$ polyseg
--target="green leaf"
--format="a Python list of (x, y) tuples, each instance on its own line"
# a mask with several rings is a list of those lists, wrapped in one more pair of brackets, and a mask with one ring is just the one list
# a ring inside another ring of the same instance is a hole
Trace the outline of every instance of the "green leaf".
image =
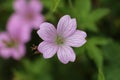
[(76, 55), (80, 55), (84, 53), (86, 46), (86, 44), (84, 45), (83, 46), (78, 48), (74, 48), (74, 50), (76, 54)]
[(45, 0), (41, 0), (44, 6), (45, 7), (51, 11), (53, 11), (54, 12), (57, 8), (59, 6), (60, 0), (50, 0), (52, 1)]
[(84, 16), (85, 16), (90, 12), (91, 8), (91, 0), (76, 0), (75, 3), (75, 8), (74, 9), (78, 12), (76, 13), (80, 13), (78, 14), (83, 17)]
[(94, 45), (104, 45), (108, 44), (111, 40), (111, 39), (103, 37), (93, 37), (89, 39), (90, 43)]
[(101, 50), (94, 45), (90, 43), (89, 44), (87, 49), (88, 51), (88, 55), (95, 63), (98, 69), (98, 80), (104, 80), (104, 77), (102, 69), (103, 65), (103, 55), (100, 53), (102, 53)]
[(49, 10), (48, 11), (46, 15), (44, 16), (46, 16), (46, 20), (55, 21), (53, 14), (57, 9), (59, 6), (61, 0), (52, 0), (50, 1), (46, 0), (42, 0), (42, 2), (45, 8)]
[(55, 4), (54, 0), (49, 1), (47, 0), (40, 0), (43, 4), (43, 6), (49, 10), (53, 10), (52, 9)]
[(23, 63), (24, 68), (20, 70), (14, 70), (14, 77), (15, 79), (13, 80), (51, 80), (52, 78), (50, 74), (50, 67), (51, 69), (50, 64), (51, 63), (47, 62), (47, 60), (42, 59), (38, 59), (33, 62), (28, 61), (30, 60), (24, 60)]
[[(78, 26), (78, 29), (89, 30), (95, 32), (99, 31), (98, 30), (97, 26), (94, 22), (90, 22), (92, 21), (88, 18), (89, 19), (84, 18), (87, 20), (81, 19), (79, 23), (80, 23), (80, 26)], [(80, 18), (79, 17), (79, 19), (80, 19)], [(82, 22), (82, 20), (83, 20), (83, 21)]]
[(110, 41), (112, 42), (109, 42), (109, 44), (103, 47), (103, 50), (104, 54), (103, 52), (106, 61), (107, 61), (104, 69), (105, 73), (106, 80), (120, 80), (120, 44), (114, 41)]
[(88, 54), (89, 57), (94, 60), (94, 61), (97, 66), (98, 67), (102, 67), (102, 65), (103, 57), (101, 53), (102, 53), (100, 49), (98, 47), (97, 48), (95, 44), (93, 44), (89, 41), (87, 46)]
[(14, 0), (8, 0), (6, 1), (0, 5), (2, 9), (7, 10), (8, 10), (12, 11), (13, 9), (13, 5), (12, 7), (13, 1)]
[(87, 47), (88, 55), (94, 62), (96, 65), (98, 69), (98, 80), (105, 80), (103, 72), (103, 54), (101, 53), (103, 53), (101, 49), (98, 47), (96, 46), (101, 45), (102, 45), (102, 46), (108, 43), (106, 42), (109, 42), (109, 39), (101, 37), (92, 37), (94, 38), (90, 38), (87, 43)]
[(99, 9), (92, 11), (90, 15), (91, 19), (95, 22), (101, 19), (109, 13), (109, 9), (107, 9), (103, 8), (104, 9), (100, 8), (102, 9)]

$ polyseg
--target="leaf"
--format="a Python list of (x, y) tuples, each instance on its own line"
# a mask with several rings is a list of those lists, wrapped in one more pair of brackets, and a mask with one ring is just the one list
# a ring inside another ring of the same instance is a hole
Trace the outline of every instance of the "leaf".
[(106, 80), (120, 80), (120, 44), (114, 41), (110, 41), (112, 42), (109, 42), (109, 44), (103, 47), (103, 52), (105, 53), (103, 53), (106, 60), (106, 64), (104, 69), (105, 73)]
[(102, 57), (101, 50), (98, 48), (97, 48), (95, 44), (91, 44), (90, 41), (87, 46), (88, 54), (89, 57), (94, 60), (95, 64), (98, 66), (96, 67), (102, 67), (103, 55)]
[(13, 0), (6, 0), (4, 3), (0, 4), (1, 8), (0, 9), (8, 10), (12, 11), (13, 10), (12, 3), (13, 5)]
[(44, 16), (46, 16), (46, 20), (55, 21), (53, 14), (57, 9), (59, 6), (61, 0), (52, 0), (50, 1), (46, 0), (42, 0), (42, 2), (44, 6), (48, 11), (46, 15)]
[(55, 3), (54, 0), (49, 1), (47, 0), (40, 0), (43, 4), (43, 6), (49, 10), (50, 10), (54, 7), (52, 6), (56, 4)]
[(78, 12), (76, 13), (80, 13), (78, 14), (83, 17), (84, 16), (85, 16), (90, 12), (91, 8), (91, 0), (76, 0), (75, 3), (75, 8), (74, 9)]
[(92, 37), (94, 38), (90, 38), (87, 43), (87, 47), (88, 55), (95, 63), (98, 69), (98, 80), (105, 80), (103, 72), (103, 54), (101, 53), (103, 53), (99, 47), (96, 46), (99, 45), (105, 45), (108, 41), (109, 43), (109, 39), (100, 37)]
[(50, 74), (50, 70), (51, 66), (50, 68), (50, 63), (43, 59), (38, 59), (33, 62), (28, 61), (30, 60), (24, 60), (23, 64), (24, 68), (20, 70), (14, 70), (14, 80), (51, 80), (52, 78)]
[(90, 44), (99, 45), (104, 45), (108, 44), (111, 40), (111, 39), (103, 37), (93, 37), (88, 40), (92, 43)]
[(95, 22), (101, 19), (109, 13), (109, 9), (102, 8), (104, 9), (101, 8), (99, 9), (97, 9), (91, 12), (90, 16), (93, 21)]
[(78, 48), (74, 48), (74, 50), (76, 54), (76, 55), (80, 55), (84, 53), (86, 46), (87, 45), (83, 45), (83, 46)]
[(88, 51), (88, 55), (95, 63), (98, 69), (98, 80), (104, 80), (104, 77), (102, 69), (103, 65), (103, 55), (100, 53), (102, 53), (100, 49), (99, 49), (95, 46), (91, 44), (89, 44), (87, 49)]
[[(99, 31), (98, 30), (97, 25), (93, 22), (92, 22), (88, 19), (85, 20), (85, 22), (82, 18), (80, 22), (79, 21), (80, 25), (81, 26), (78, 26), (79, 29), (88, 30), (95, 32)], [(83, 21), (82, 22), (82, 20), (83, 20)]]
[(55, 11), (58, 6), (59, 6), (60, 0), (50, 0), (52, 1), (45, 0), (41, 0), (44, 6), (45, 7), (49, 10), (51, 11)]

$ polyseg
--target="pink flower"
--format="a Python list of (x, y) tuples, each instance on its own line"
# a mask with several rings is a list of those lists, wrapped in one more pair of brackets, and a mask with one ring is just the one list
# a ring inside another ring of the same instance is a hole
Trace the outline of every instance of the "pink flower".
[(17, 60), (18, 60), (25, 55), (25, 47), (24, 43), (21, 43), (21, 42), (18, 37), (19, 36), (15, 37), (14, 37), (10, 35), (6, 32), (1, 32), (0, 35), (0, 56), (1, 56), (6, 59), (11, 57)]
[(9, 25), (13, 25), (14, 27), (14, 24), (11, 24), (15, 22), (17, 23), (16, 26), (22, 25), (23, 27), (23, 25), (32, 29), (38, 29), (40, 24), (44, 21), (44, 18), (42, 14), (41, 15), (42, 8), (42, 4), (38, 1), (40, 0), (29, 0), (29, 2), (26, 0), (15, 0), (14, 4), (13, 5), (15, 12), (10, 18), (8, 22), (8, 28), (9, 26)]
[(44, 58), (50, 58), (54, 56), (56, 52), (58, 57), (58, 58), (62, 63), (67, 64), (69, 61), (74, 62), (76, 57), (75, 53), (71, 47), (79, 47), (83, 45), (84, 43), (85, 45), (86, 39), (85, 41), (86, 36), (87, 36), (85, 32), (80, 30), (76, 30), (77, 25), (76, 24), (76, 19), (71, 19), (69, 15), (66, 15), (62, 17), (58, 23), (57, 27), (57, 31), (56, 28), (51, 24), (46, 22), (40, 25), (40, 30), (37, 31), (38, 34), (44, 41), (39, 44), (38, 49), (43, 55)]
[(31, 35), (30, 35), (32, 31), (32, 29), (28, 26), (30, 25), (25, 24), (25, 22), (19, 17), (21, 16), (14, 16), (13, 14), (12, 18), (9, 19), (7, 26), (7, 30), (9, 34), (13, 37), (18, 37), (20, 41), (21, 42), (25, 43), (29, 41), (31, 37)]

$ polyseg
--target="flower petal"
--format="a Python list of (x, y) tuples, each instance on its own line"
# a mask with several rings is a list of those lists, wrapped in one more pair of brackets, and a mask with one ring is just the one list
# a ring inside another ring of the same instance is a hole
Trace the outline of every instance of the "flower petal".
[(38, 35), (44, 40), (50, 42), (54, 42), (55, 38), (57, 33), (55, 28), (52, 24), (45, 22), (46, 23), (42, 23), (40, 26), (40, 30), (37, 31)]
[(18, 40), (23, 43), (29, 42), (31, 38), (31, 34), (32, 30), (33, 29), (29, 28), (29, 25), (23, 25), (20, 29), (20, 33), (15, 35), (19, 35)]
[(15, 47), (12, 51), (12, 57), (17, 60), (20, 60), (25, 54), (25, 50), (26, 52), (25, 47), (25, 45), (21, 44), (20, 44), (17, 49)]
[(61, 36), (67, 37), (74, 33), (74, 31), (75, 31), (77, 26), (76, 23), (76, 19), (71, 19), (69, 15), (66, 15), (62, 17), (59, 21), (57, 26), (57, 30), (58, 34), (63, 35)]
[(58, 59), (63, 63), (66, 64), (70, 61), (73, 62), (75, 61), (76, 56), (72, 48), (68, 46), (64, 46), (66, 45), (59, 47), (58, 51), (57, 52)]
[(32, 24), (33, 22), (33, 26), (35, 29), (39, 29), (40, 24), (42, 24), (44, 20), (44, 17), (42, 16), (43, 15), (37, 14), (33, 20)]
[(10, 39), (10, 38), (7, 32), (0, 32), (0, 48), (3, 47), (7, 46), (3, 43), (6, 41), (6, 42), (11, 40)]
[(30, 39), (30, 35), (32, 30), (28, 24), (25, 24), (24, 20), (18, 15), (17, 14), (13, 14), (8, 21), (7, 28), (8, 31), (12, 37), (12, 38), (16, 39), (21, 42), (28, 42)]
[(31, 0), (29, 4), (31, 9), (35, 11), (36, 12), (41, 12), (43, 7), (42, 6), (41, 2), (38, 0)]
[(6, 59), (8, 59), (11, 55), (11, 50), (7, 48), (1, 48), (0, 51), (0, 56)]
[(13, 4), (13, 7), (15, 11), (19, 13), (23, 13), (26, 12), (27, 8), (27, 4), (25, 0), (15, 0)]
[(66, 39), (65, 44), (73, 47), (79, 47), (83, 45), (83, 43), (84, 45), (86, 41), (85, 38), (87, 35), (84, 31), (76, 30), (76, 32), (72, 35)]
[(39, 44), (38, 48), (38, 52), (39, 51), (42, 53), (44, 58), (50, 58), (54, 56), (58, 49), (57, 45), (56, 45), (53, 43), (51, 43), (43, 41), (43, 42)]

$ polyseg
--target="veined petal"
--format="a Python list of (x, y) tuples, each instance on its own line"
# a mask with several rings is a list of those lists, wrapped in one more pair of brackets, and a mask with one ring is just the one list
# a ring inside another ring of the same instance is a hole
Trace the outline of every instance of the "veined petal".
[(51, 43), (43, 41), (43, 42), (39, 44), (38, 49), (38, 51), (42, 53), (44, 58), (50, 58), (54, 56), (58, 49), (57, 45), (56, 45), (53, 43)]
[(57, 30), (58, 34), (63, 36), (66, 37), (71, 36), (69, 35), (73, 34), (76, 29), (77, 25), (76, 24), (76, 19), (71, 19), (69, 15), (66, 15), (62, 17), (59, 21), (57, 26)]
[(37, 31), (37, 34), (44, 40), (50, 42), (54, 42), (55, 40), (55, 38), (57, 34), (55, 27), (51, 24), (46, 22), (44, 24), (43, 22), (40, 26), (40, 30)]
[(87, 35), (84, 31), (76, 30), (76, 32), (72, 35), (70, 37), (66, 38), (65, 44), (73, 47), (79, 47), (83, 45), (83, 43), (84, 45), (86, 41), (85, 38)]
[(75, 61), (76, 56), (72, 48), (68, 46), (63, 45), (65, 46), (60, 46), (57, 52), (58, 59), (63, 63), (66, 64), (70, 61), (73, 62)]

